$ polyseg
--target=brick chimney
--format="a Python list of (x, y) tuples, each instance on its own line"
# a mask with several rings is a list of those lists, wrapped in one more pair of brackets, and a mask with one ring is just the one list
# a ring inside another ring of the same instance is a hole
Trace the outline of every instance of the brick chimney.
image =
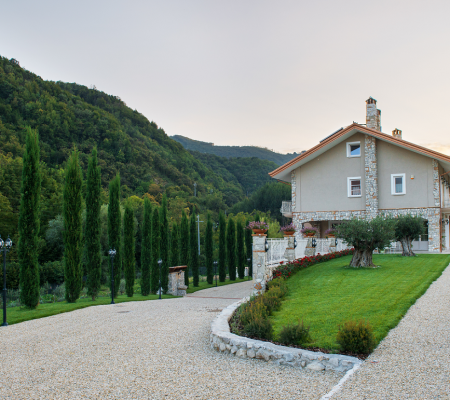
[(381, 131), (381, 111), (376, 108), (376, 102), (377, 102), (374, 98), (370, 97), (369, 98), (366, 102), (366, 127), (380, 131)]
[(392, 131), (392, 135), (394, 138), (401, 139), (402, 139), (402, 131), (396, 128)]

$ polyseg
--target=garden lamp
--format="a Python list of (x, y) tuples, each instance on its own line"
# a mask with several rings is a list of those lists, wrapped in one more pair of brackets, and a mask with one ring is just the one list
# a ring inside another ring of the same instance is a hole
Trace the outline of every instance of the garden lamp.
[(217, 268), (218, 262), (216, 261), (213, 262), (214, 266), (215, 274), (216, 288), (217, 286)]
[(158, 260), (159, 270), (159, 299), (163, 298), (161, 296), (162, 291), (161, 282), (162, 259), (160, 259)]
[(269, 248), (269, 244), (267, 238), (265, 240), (265, 252), (268, 252)]
[(111, 269), (112, 267), (111, 274), (111, 304), (115, 304), (114, 301), (114, 291), (115, 293), (114, 286), (114, 261), (113, 261), (116, 254), (116, 250), (114, 249), (110, 249), (108, 253), (111, 259)]
[(9, 236), (5, 242), (0, 238), (0, 250), (3, 250), (3, 304), (3, 322), (1, 326), (8, 326), (7, 322), (6, 309), (6, 303), (7, 301), (6, 296), (7, 292), (6, 285), (6, 252), (10, 250), (12, 246), (12, 242)]

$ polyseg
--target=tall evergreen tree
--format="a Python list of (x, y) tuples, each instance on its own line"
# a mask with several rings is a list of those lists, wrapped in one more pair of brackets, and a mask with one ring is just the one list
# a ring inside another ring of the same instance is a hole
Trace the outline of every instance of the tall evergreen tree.
[(245, 270), (246, 262), (245, 251), (244, 234), (244, 230), (240, 221), (237, 221), (236, 226), (236, 239), (237, 255), (238, 275), (241, 280), (245, 277)]
[(151, 267), (151, 245), (152, 239), (151, 235), (152, 229), (152, 207), (149, 198), (145, 198), (144, 203), (144, 212), (142, 232), (142, 241), (141, 264), (141, 294), (145, 296), (149, 295), (150, 291), (150, 285), (151, 279), (150, 275)]
[(153, 209), (152, 226), (152, 240), (151, 273), (151, 289), (152, 293), (156, 293), (159, 289), (159, 268), (158, 261), (160, 257), (160, 220), (158, 208)]
[(163, 291), (165, 294), (168, 290), (168, 286), (169, 264), (170, 260), (169, 259), (170, 255), (169, 248), (169, 227), (167, 215), (167, 198), (164, 193), (162, 201), (160, 216), (160, 229), (161, 231), (160, 236), (161, 240), (160, 245), (160, 256), (162, 260), (162, 285)]
[(198, 245), (197, 238), (195, 212), (195, 208), (190, 216), (189, 233), (190, 243), (190, 247), (189, 268), (191, 269), (193, 278), (193, 286), (198, 288), (199, 284), (199, 278), (198, 255)]
[(25, 152), (23, 158), (22, 180), (18, 232), (19, 230), (18, 255), (20, 266), (20, 299), (22, 304), (29, 308), (35, 309), (38, 304), (40, 294), (39, 289), (38, 238), (40, 226), (40, 202), (41, 180), (39, 161), (39, 137), (37, 132), (27, 127)]
[(66, 301), (71, 302), (75, 302), (79, 297), (82, 286), (82, 268), (81, 263), (82, 241), (82, 174), (79, 162), (79, 153), (75, 148), (68, 161), (63, 195), (64, 201), (63, 213), (64, 221), (64, 242), (65, 280), (65, 293)]
[(182, 212), (182, 216), (180, 230), (180, 265), (185, 265), (188, 267), (185, 271), (185, 285), (189, 287), (189, 224), (188, 219), (184, 210)]
[(213, 226), (210, 213), (208, 213), (207, 220), (206, 230), (205, 243), (206, 269), (207, 281), (209, 284), (213, 284), (213, 277), (214, 273), (213, 268)]
[[(249, 270), (248, 272), (250, 277), (252, 277), (252, 263), (253, 251), (252, 242), (253, 242), (252, 235), (252, 231), (249, 229), (245, 228), (245, 237), (246, 257), (246, 262), (248, 258), (252, 261), (249, 264)], [(246, 224), (246, 228), (249, 224), (249, 221), (247, 219)]]
[(128, 297), (132, 297), (134, 293), (135, 271), (135, 239), (134, 212), (131, 206), (127, 203), (125, 207), (124, 220), (124, 273), (126, 285), (126, 292)]
[(171, 256), (170, 258), (171, 262), (171, 266), (178, 266), (180, 265), (179, 260), (180, 259), (179, 254), (180, 251), (179, 240), (178, 226), (176, 222), (173, 222), (172, 226), (171, 241)]
[(231, 216), (228, 220), (227, 235), (227, 260), (229, 275), (232, 281), (236, 280), (236, 241), (235, 228), (235, 224)]
[(88, 294), (94, 300), (98, 295), (101, 283), (101, 247), (100, 238), (101, 234), (100, 230), (101, 188), (101, 177), (97, 159), (97, 149), (94, 148), (89, 159), (87, 177), (86, 200), (86, 220), (85, 235), (86, 253), (87, 275), (87, 284)]
[(226, 221), (224, 216), (222, 212), (220, 212), (219, 219), (219, 282), (225, 282), (226, 276)]
[[(109, 185), (109, 194), (108, 217), (108, 235), (109, 249), (116, 249), (116, 255), (114, 259), (114, 297), (117, 297), (119, 289), (122, 263), (121, 252), (121, 221), (120, 198), (120, 174), (113, 178)], [(109, 259), (110, 270), (111, 272), (111, 257)]]

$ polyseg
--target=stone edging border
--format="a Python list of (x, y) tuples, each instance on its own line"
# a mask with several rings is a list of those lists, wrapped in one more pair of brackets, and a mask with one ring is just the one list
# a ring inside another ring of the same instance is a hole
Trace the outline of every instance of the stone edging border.
[(211, 324), (210, 342), (212, 348), (224, 353), (234, 355), (238, 357), (262, 359), (266, 361), (272, 361), (279, 365), (288, 365), (297, 368), (307, 368), (314, 371), (331, 370), (338, 372), (347, 372), (355, 366), (363, 363), (358, 358), (337, 354), (328, 354), (278, 345), (271, 343), (239, 336), (230, 332), (229, 321), (240, 304), (249, 300), (247, 297), (234, 303), (227, 307), (215, 318)]

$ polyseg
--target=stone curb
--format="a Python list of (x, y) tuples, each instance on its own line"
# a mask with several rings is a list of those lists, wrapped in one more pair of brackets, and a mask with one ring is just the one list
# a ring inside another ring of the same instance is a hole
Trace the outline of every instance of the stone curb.
[(288, 365), (297, 368), (307, 368), (315, 371), (330, 370), (338, 372), (346, 372), (351, 369), (356, 365), (360, 365), (363, 362), (357, 358), (338, 354), (328, 354), (283, 346), (239, 336), (230, 332), (229, 321), (240, 304), (249, 300), (249, 296), (232, 304), (224, 309), (211, 323), (210, 343), (212, 348), (224, 353), (233, 355), (243, 358), (255, 358), (274, 362), (279, 365)]

